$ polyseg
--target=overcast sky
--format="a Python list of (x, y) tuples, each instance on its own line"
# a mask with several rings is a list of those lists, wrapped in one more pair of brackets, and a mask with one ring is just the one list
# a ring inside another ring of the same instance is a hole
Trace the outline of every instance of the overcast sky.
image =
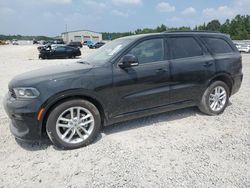
[(237, 14), (250, 14), (250, 0), (188, 0), (190, 1), (170, 0), (165, 1), (163, 0), (0, 0), (0, 34), (42, 35), (53, 36), (59, 35), (66, 30), (66, 23), (69, 30), (87, 29), (101, 32), (128, 31), (133, 31), (138, 28), (151, 27), (155, 27), (163, 23), (169, 27), (178, 26), (189, 26), (193, 27), (197, 24), (203, 23), (215, 18), (223, 21), (227, 18), (231, 18)]

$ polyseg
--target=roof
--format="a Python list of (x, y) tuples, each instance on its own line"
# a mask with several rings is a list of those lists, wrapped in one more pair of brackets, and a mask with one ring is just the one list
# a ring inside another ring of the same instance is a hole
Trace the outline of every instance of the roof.
[(81, 29), (83, 30), (77, 30), (64, 32), (61, 34), (71, 33), (84, 31), (91, 32), (99, 34), (102, 34), (100, 32), (96, 32), (91, 30), (87, 30)]
[(178, 34), (183, 35), (192, 34), (209, 35), (220, 35), (225, 36), (228, 34), (219, 33), (221, 32), (205, 31), (185, 31), (179, 30), (181, 31), (168, 31), (160, 33), (154, 33), (142, 34), (132, 35), (124, 37), (121, 38), (134, 39), (136, 39), (148, 36), (166, 35)]
[(230, 37), (230, 35), (228, 34), (223, 33), (216, 31), (207, 31), (203, 30), (199, 31), (197, 30), (183, 31), (179, 30), (181, 31), (168, 31), (163, 33), (170, 34), (181, 34), (186, 35), (184, 34), (188, 35), (186, 34), (206, 35), (210, 35), (223, 36)]
[(164, 33), (218, 33), (216, 34), (221, 33), (217, 31), (213, 31), (201, 30), (174, 30), (172, 31), (167, 31)]
[(120, 37), (124, 39), (124, 38), (127, 39), (125, 38), (129, 39), (131, 38), (132, 39), (143, 38), (141, 37), (150, 36), (161, 35), (165, 33), (148, 33), (146, 34), (141, 34), (131, 35), (123, 37)]

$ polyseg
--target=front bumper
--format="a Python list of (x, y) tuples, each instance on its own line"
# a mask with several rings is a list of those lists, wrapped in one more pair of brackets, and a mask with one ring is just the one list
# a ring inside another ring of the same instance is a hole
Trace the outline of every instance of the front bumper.
[(76, 54), (76, 56), (81, 56), (81, 51), (78, 51)]
[(39, 109), (39, 101), (35, 99), (36, 100), (17, 100), (13, 98), (8, 94), (5, 97), (3, 102), (4, 108), (11, 121), (10, 124), (10, 130), (13, 135), (17, 138), (23, 140), (33, 140), (40, 140), (41, 138), (41, 127), (39, 122), (37, 119), (37, 112)]

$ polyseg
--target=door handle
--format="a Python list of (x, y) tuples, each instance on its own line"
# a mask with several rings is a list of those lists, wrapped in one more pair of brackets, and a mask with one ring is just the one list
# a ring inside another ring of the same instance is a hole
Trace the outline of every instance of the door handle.
[(162, 74), (167, 72), (167, 69), (160, 68), (155, 71), (157, 74)]
[(213, 62), (209, 61), (204, 63), (204, 67), (209, 67), (213, 65)]

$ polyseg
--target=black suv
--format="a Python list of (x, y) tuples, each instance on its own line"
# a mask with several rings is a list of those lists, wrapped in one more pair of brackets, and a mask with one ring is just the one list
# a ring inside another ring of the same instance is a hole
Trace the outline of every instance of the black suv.
[(101, 127), (118, 122), (176, 109), (193, 106), (198, 106), (201, 111), (209, 115), (218, 115), (222, 113), (228, 104), (229, 97), (239, 90), (243, 78), (241, 56), (237, 49), (228, 36), (220, 33), (198, 32), (170, 32), (166, 33), (139, 35), (122, 38), (112, 41), (77, 63), (51, 67), (23, 74), (14, 78), (9, 84), (9, 91), (4, 101), (5, 109), (11, 120), (10, 129), (16, 138), (28, 140), (40, 139), (47, 134), (50, 139), (56, 146), (66, 149), (71, 149), (81, 147), (91, 143), (98, 134)]

